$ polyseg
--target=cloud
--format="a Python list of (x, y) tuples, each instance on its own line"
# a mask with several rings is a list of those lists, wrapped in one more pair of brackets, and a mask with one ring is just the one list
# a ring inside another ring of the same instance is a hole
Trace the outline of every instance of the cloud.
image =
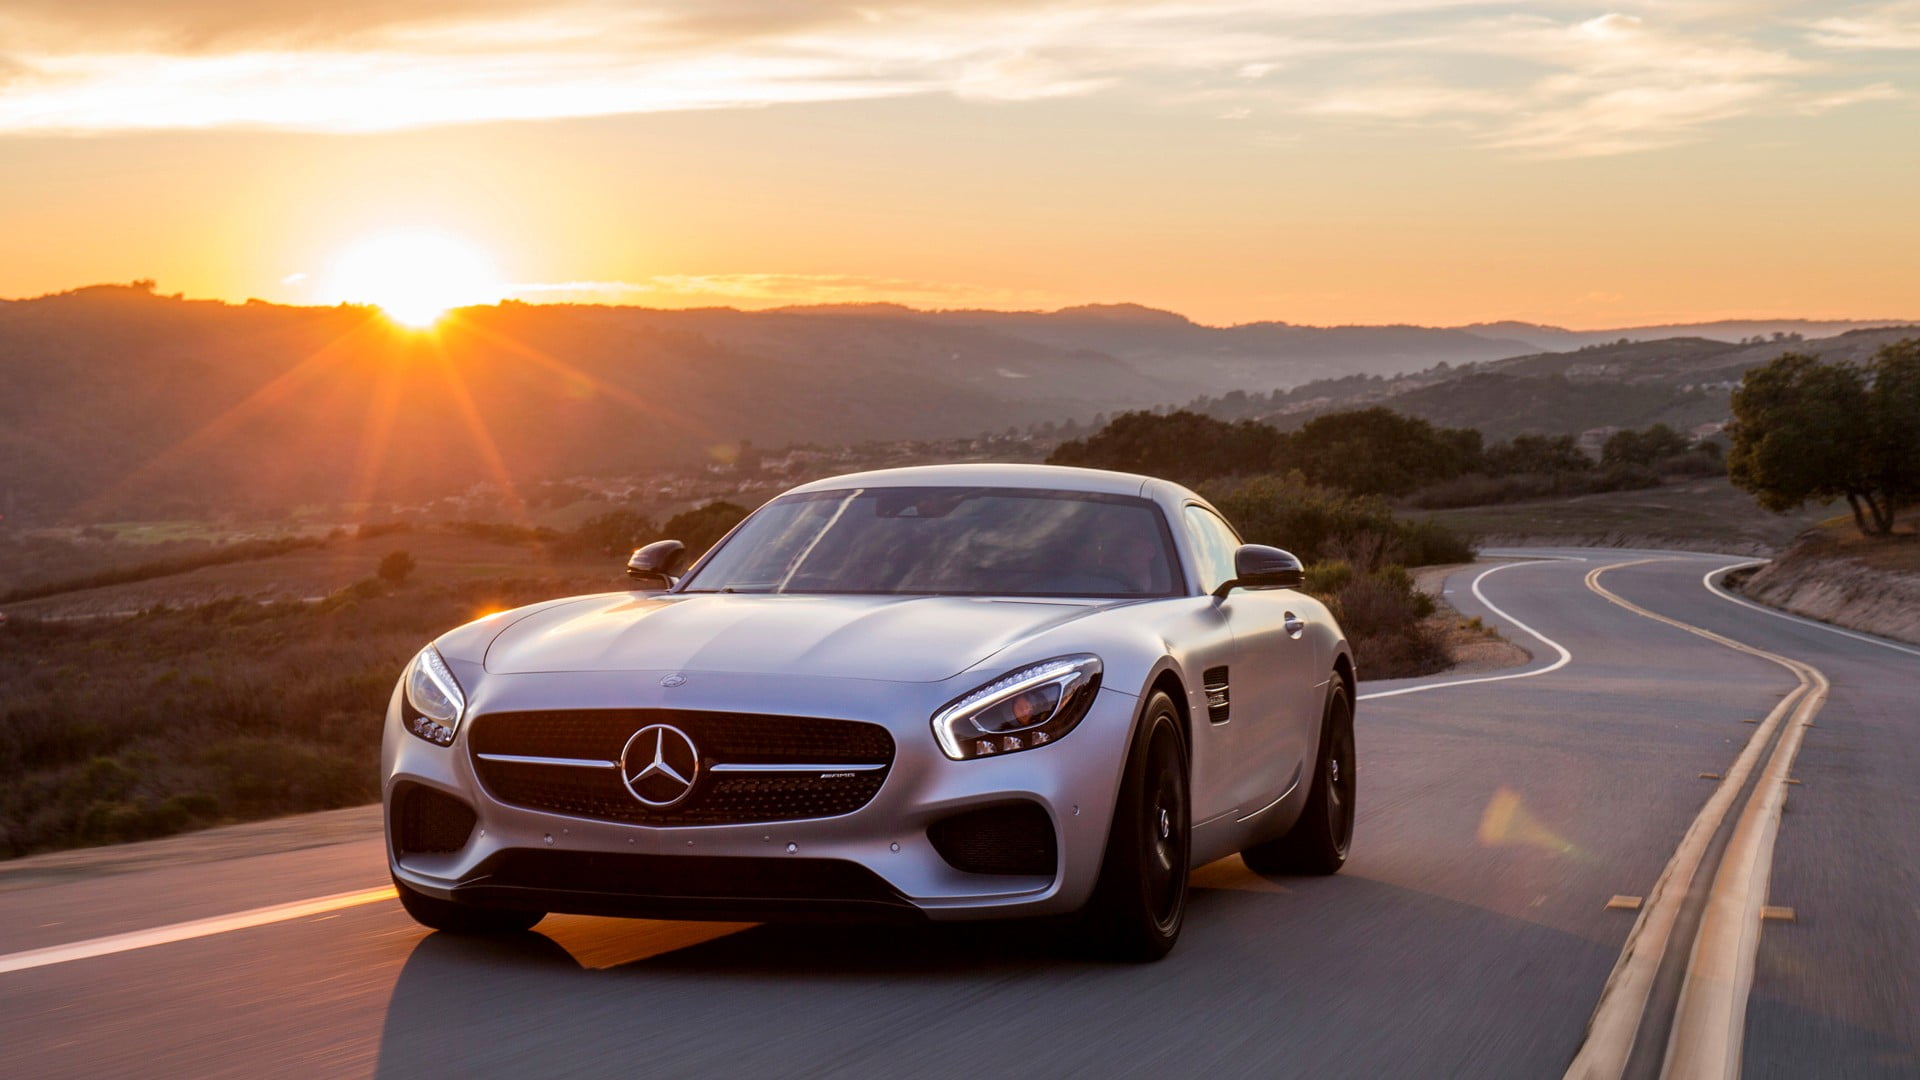
[(1241, 120), (1249, 138), (1272, 142), (1379, 126), (1426, 128), (1519, 154), (1565, 156), (1624, 153), (1684, 143), (1735, 117), (1804, 115), (1905, 94), (1913, 75), (1848, 70), (1833, 56), (1920, 39), (1920, 0), (1870, 6), (1808, 23), (1787, 20), (1761, 1), (1625, 2), (1611, 13), (1566, 0), (1527, 4), (1482, 0), (1354, 0), (1334, 7), (1312, 0), (875, 0), (859, 6), (783, 0), (702, 0), (641, 6), (609, 0), (339, 0), (325, 5), (267, 0), (11, 0), (0, 22), (12, 58), (0, 57), (0, 135), (234, 128), (353, 133), (502, 120), (530, 120), (940, 94), (994, 104), (1097, 95), (1117, 109), (1179, 110)]
[(1764, 44), (1738, 33), (1616, 12), (1572, 22), (1525, 14), (1470, 20), (1397, 44), (1398, 52), (1424, 58), (1453, 57), (1470, 66), (1504, 65), (1510, 76), (1476, 85), (1449, 84), (1424, 73), (1370, 79), (1358, 86), (1336, 87), (1301, 104), (1300, 111), (1312, 115), (1450, 126), (1489, 146), (1544, 157), (1602, 156), (1656, 149), (1690, 141), (1715, 124), (1748, 115), (1813, 115), (1840, 107), (1901, 96), (1891, 84), (1820, 91), (1809, 89), (1825, 74), (1821, 64), (1778, 43)]
[(1829, 49), (1885, 51), (1898, 50), (1920, 50), (1920, 2), (1907, 1), (1856, 9), (1850, 13), (1816, 20), (1809, 24), (1808, 37), (1813, 43)]

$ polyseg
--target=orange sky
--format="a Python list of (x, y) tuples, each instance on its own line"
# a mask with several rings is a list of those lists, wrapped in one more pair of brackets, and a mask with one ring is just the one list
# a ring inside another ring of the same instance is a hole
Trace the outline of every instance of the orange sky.
[(1041, 307), (1127, 299), (1208, 321), (1461, 323), (1514, 317), (1582, 328), (1728, 317), (1920, 317), (1920, 6), (1913, 3), (1460, 4), (1447, 0), (1363, 0), (1338, 6), (1270, 0), (883, 3), (846, 7), (763, 0), (654, 5), (514, 0), (339, 1), (321, 11), (285, 0), (12, 0), (0, 26), (0, 296), (23, 297), (95, 282), (155, 278), (166, 293), (316, 304), (349, 298), (338, 267), (356, 243), (395, 230), (434, 230), (484, 255), (502, 295), (665, 305), (891, 300), (927, 307)]

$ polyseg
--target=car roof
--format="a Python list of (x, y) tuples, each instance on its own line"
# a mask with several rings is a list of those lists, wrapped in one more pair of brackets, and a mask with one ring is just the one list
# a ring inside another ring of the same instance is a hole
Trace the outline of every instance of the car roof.
[(793, 493), (864, 488), (934, 486), (1025, 488), (1152, 497), (1148, 488), (1168, 482), (1141, 475), (1094, 469), (1033, 464), (991, 463), (964, 463), (875, 470), (820, 479), (791, 489)]

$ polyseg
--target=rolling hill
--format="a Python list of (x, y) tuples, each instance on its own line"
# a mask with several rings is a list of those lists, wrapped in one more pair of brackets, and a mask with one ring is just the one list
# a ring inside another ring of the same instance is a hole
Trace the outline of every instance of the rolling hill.
[(140, 517), (203, 517), (216, 510), (279, 511), (296, 505), (419, 501), (490, 481), (504, 486), (574, 475), (626, 476), (722, 458), (744, 440), (761, 446), (966, 437), (1251, 389), (1283, 424), (1323, 410), (1391, 398), (1398, 407), (1499, 434), (1516, 425), (1581, 426), (1597, 416), (1680, 417), (1717, 410), (1725, 392), (1696, 386), (1723, 380), (1781, 348), (1697, 339), (1543, 353), (1520, 336), (1468, 328), (1295, 326), (1270, 322), (1215, 328), (1138, 305), (1102, 305), (1049, 312), (921, 311), (882, 304), (752, 312), (514, 303), (464, 309), (429, 336), (399, 330), (369, 308), (218, 303), (161, 296), (141, 282), (0, 303), (0, 512), (7, 524)]

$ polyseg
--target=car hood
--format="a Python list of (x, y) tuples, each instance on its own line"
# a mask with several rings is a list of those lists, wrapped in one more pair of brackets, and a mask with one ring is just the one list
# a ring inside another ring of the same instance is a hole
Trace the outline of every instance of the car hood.
[(743, 594), (634, 595), (608, 594), (543, 608), (505, 627), (484, 654), (486, 671), (500, 673), (649, 670), (803, 675), (933, 683), (957, 675), (1011, 645), (1109, 606), (1099, 601), (1040, 601), (960, 597), (836, 596)]

